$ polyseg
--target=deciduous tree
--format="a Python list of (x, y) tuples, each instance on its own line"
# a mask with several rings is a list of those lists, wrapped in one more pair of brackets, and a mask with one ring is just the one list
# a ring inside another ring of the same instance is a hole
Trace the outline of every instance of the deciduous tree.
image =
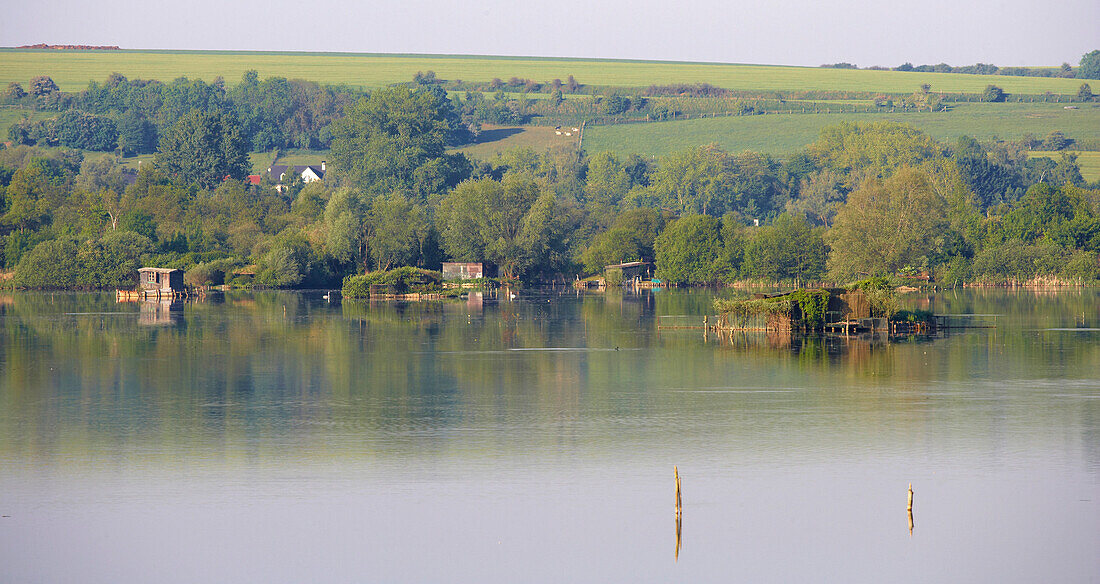
[(227, 112), (193, 110), (181, 118), (161, 139), (160, 150), (156, 158), (156, 166), (169, 177), (181, 184), (196, 185), (205, 188), (212, 188), (228, 178), (242, 181), (251, 169), (247, 147), (235, 118)]

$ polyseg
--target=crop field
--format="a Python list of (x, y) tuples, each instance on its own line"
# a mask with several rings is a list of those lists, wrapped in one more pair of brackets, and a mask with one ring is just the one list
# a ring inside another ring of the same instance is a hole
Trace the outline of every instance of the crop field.
[[(1100, 181), (1100, 152), (1096, 151), (1078, 151), (1073, 153), (1078, 155), (1078, 164), (1080, 168), (1082, 176), (1089, 181)], [(1047, 157), (1057, 160), (1060, 158), (1061, 152), (1053, 151), (1033, 151), (1028, 153), (1030, 158)]]
[(952, 111), (939, 113), (850, 114), (788, 114), (708, 118), (661, 122), (587, 127), (583, 146), (589, 154), (605, 150), (626, 154), (633, 153), (654, 156), (703, 144), (714, 143), (729, 151), (751, 150), (780, 155), (797, 151), (816, 139), (822, 128), (843, 122), (893, 121), (910, 124), (942, 141), (950, 141), (967, 134), (981, 140), (1021, 138), (1030, 133), (1040, 138), (1058, 129), (1077, 141), (1100, 141), (1100, 107), (1092, 106), (1068, 111), (1058, 104), (958, 104)]
[(194, 51), (68, 51), (0, 49), (0, 86), (14, 81), (25, 84), (35, 75), (50, 75), (64, 91), (82, 90), (90, 80), (102, 81), (113, 71), (134, 78), (169, 80), (183, 76), (211, 81), (221, 75), (230, 85), (238, 81), (246, 70), (256, 69), (261, 77), (280, 76), (370, 88), (410, 80), (416, 72), (434, 70), (439, 78), (487, 81), (495, 77), (506, 79), (514, 76), (544, 82), (573, 75), (580, 83), (640, 87), (656, 84), (704, 82), (729, 89), (759, 91), (835, 90), (911, 93), (924, 83), (932, 84), (933, 91), (978, 93), (992, 83), (1011, 93), (1040, 94), (1048, 91), (1058, 94), (1075, 94), (1081, 83), (1073, 79), (834, 69), (829, 68), (732, 64), (514, 57), (325, 53)]

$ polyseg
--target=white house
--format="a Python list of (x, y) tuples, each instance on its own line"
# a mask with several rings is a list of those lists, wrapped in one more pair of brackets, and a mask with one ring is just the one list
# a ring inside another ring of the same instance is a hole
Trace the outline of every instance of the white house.
[(308, 183), (316, 181), (323, 180), (326, 172), (326, 162), (322, 161), (319, 165), (274, 165), (267, 170), (272, 182), (280, 186), (287, 177), (287, 172), (293, 172), (300, 175), (304, 183)]

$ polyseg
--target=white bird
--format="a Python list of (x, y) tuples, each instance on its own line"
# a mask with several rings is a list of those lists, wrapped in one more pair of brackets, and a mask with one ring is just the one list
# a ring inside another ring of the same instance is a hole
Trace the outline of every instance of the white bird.
[(328, 301), (332, 300), (330, 298), (331, 292), (327, 291), (326, 292), (326, 293), (322, 298), (327, 301)]

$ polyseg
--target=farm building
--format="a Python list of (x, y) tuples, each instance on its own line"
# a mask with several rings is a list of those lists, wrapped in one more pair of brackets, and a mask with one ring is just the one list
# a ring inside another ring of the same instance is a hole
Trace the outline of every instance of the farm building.
[(478, 262), (444, 262), (442, 265), (443, 280), (456, 280), (479, 279), (484, 277), (483, 263)]

